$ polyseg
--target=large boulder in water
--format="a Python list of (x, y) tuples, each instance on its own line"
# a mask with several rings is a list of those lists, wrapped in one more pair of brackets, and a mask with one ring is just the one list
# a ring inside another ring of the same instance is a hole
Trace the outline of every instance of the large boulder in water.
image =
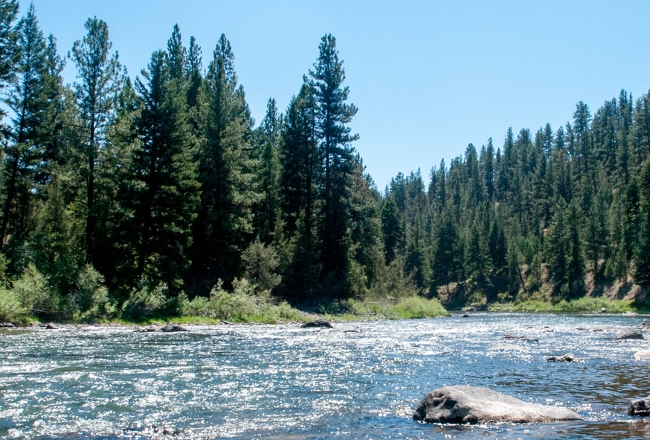
[(160, 329), (160, 331), (165, 332), (185, 332), (189, 331), (188, 329), (178, 324), (168, 324), (166, 325)]
[(333, 328), (331, 324), (329, 322), (322, 320), (317, 320), (309, 322), (302, 324), (300, 328)]
[(637, 339), (644, 339), (644, 337), (642, 333), (638, 331), (632, 331), (620, 335), (615, 338), (616, 341), (622, 340)]
[(633, 415), (642, 416), (646, 416), (650, 415), (650, 397), (646, 397), (646, 398), (635, 400), (630, 401), (628, 405), (628, 415), (633, 416)]
[(469, 386), (446, 386), (431, 392), (421, 401), (413, 415), (414, 420), (432, 423), (478, 423), (495, 422), (518, 423), (536, 423), (566, 420), (576, 420), (581, 418), (578, 414), (568, 409), (525, 402), (515, 398), (486, 388)]
[(549, 362), (578, 362), (583, 360), (581, 359), (576, 357), (572, 354), (566, 354), (562, 356), (552, 356), (546, 359), (548, 363)]

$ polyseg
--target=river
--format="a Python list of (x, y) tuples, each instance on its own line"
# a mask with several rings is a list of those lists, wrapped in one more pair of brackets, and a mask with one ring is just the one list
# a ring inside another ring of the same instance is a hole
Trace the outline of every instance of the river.
[[(650, 422), (627, 415), (627, 401), (650, 395), (650, 360), (635, 360), (633, 356), (639, 350), (650, 349), (649, 340), (613, 341), (613, 337), (627, 330), (638, 329), (644, 317), (476, 313), (468, 318), (456, 317), (418, 320), (336, 323), (333, 329), (302, 329), (298, 324), (193, 326), (185, 333), (143, 333), (127, 327), (73, 327), (56, 330), (9, 330), (0, 332), (0, 437), (38, 439), (263, 438), (304, 439), (337, 438), (341, 439), (552, 438), (642, 438), (650, 436)], [(442, 386), (460, 384), (488, 387), (526, 401), (570, 408), (581, 414), (582, 421), (529, 425), (487, 425), (465, 426), (421, 424), (410, 420), (414, 409), (427, 392)], [(550, 363), (545, 358), (570, 353), (585, 360), (581, 363)], [(504, 340), (507, 335), (526, 337), (532, 340)]]

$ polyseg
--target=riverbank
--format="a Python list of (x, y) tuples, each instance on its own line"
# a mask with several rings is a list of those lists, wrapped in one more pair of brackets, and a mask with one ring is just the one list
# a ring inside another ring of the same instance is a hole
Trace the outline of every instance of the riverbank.
[[(445, 317), (451, 314), (438, 299), (428, 299), (418, 296), (407, 296), (399, 299), (385, 298), (368, 298), (364, 300), (351, 299), (338, 301), (323, 302), (306, 306), (294, 306), (284, 301), (279, 301), (270, 296), (256, 296), (241, 294), (226, 294), (205, 298), (185, 299), (173, 308), (173, 313), (168, 312), (169, 308), (141, 309), (139, 314), (117, 313), (112, 316), (90, 318), (79, 315), (73, 315), (67, 319), (54, 316), (43, 316), (39, 317), (23, 314), (10, 319), (5, 316), (0, 322), (6, 322), (21, 327), (42, 323), (69, 324), (96, 324), (126, 326), (139, 326), (160, 325), (171, 322), (185, 325), (254, 324), (303, 323), (319, 319), (332, 322), (347, 322)], [(475, 311), (537, 313), (584, 314), (650, 314), (650, 303), (627, 300), (610, 299), (603, 297), (585, 297), (569, 301), (554, 302), (538, 299), (477, 305), (456, 312), (470, 312)]]
[(273, 298), (236, 294), (224, 296), (186, 300), (177, 305), (175, 313), (164, 313), (164, 309), (144, 311), (139, 315), (124, 314), (112, 317), (88, 319), (78, 316), (67, 319), (46, 319), (24, 315), (2, 321), (10, 322), (17, 326), (27, 326), (40, 322), (50, 322), (66, 324), (79, 324), (136, 325), (141, 326), (156, 325), (172, 322), (189, 325), (209, 325), (225, 323), (273, 324), (292, 322), (303, 323), (318, 319), (336, 322), (431, 318), (451, 315), (437, 299), (428, 299), (417, 296), (405, 297), (397, 300), (379, 299), (362, 301), (351, 299), (339, 301), (323, 302), (316, 305), (294, 307), (285, 301), (276, 302)]
[(537, 299), (530, 299), (522, 301), (507, 303), (500, 303), (490, 304), (486, 309), (492, 312), (523, 312), (532, 313), (536, 312), (545, 313), (591, 314), (595, 313), (612, 314), (631, 313), (645, 314), (650, 313), (650, 303), (646, 302), (636, 302), (632, 300), (625, 300), (609, 299), (602, 297), (585, 297), (569, 301), (564, 300), (555, 303)]

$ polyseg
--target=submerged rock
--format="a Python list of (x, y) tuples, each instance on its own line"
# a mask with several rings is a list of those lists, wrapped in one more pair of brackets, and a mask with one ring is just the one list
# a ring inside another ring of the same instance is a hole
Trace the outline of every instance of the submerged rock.
[(646, 416), (650, 415), (650, 397), (641, 399), (635, 400), (630, 401), (628, 405), (628, 415), (632, 416), (636, 415), (637, 416)]
[(305, 323), (300, 327), (303, 328), (333, 328), (331, 324), (327, 321), (321, 320), (317, 320)]
[(538, 339), (512, 335), (505, 335), (501, 338), (504, 340), (517, 340), (527, 342), (538, 342)]
[(476, 423), (495, 422), (518, 423), (538, 423), (565, 420), (579, 420), (580, 416), (569, 409), (530, 403), (486, 388), (467, 386), (446, 386), (431, 392), (421, 401), (413, 415), (413, 419), (429, 423)]
[(577, 358), (572, 354), (565, 354), (565, 355), (557, 357), (556, 356), (552, 356), (548, 358), (547, 357), (547, 362), (577, 362), (582, 360), (583, 359)]
[(633, 331), (631, 332), (625, 333), (620, 335), (615, 338), (615, 340), (619, 340), (638, 339), (644, 339), (644, 337), (642, 333), (637, 331)]
[(499, 343), (492, 346), (488, 348), (488, 351), (513, 351), (524, 352), (528, 351), (526, 348), (518, 345), (512, 344)]
[(8, 322), (2, 322), (4, 323), (0, 323), (0, 328), (13, 328), (16, 326), (12, 323)]
[(152, 332), (159, 332), (160, 330), (161, 329), (153, 325), (151, 325), (146, 327), (137, 329), (136, 331), (139, 332), (143, 332), (147, 333)]
[(166, 325), (160, 329), (160, 331), (165, 332), (185, 332), (189, 331), (188, 329), (178, 324), (168, 324)]
[(48, 323), (45, 327), (45, 329), (51, 330), (53, 329), (57, 329), (59, 328), (52, 323)]

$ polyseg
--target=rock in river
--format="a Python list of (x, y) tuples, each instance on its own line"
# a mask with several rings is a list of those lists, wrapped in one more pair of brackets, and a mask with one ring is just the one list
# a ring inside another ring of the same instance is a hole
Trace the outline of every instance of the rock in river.
[(548, 358), (547, 357), (547, 362), (578, 362), (582, 360), (578, 358), (577, 358), (572, 354), (566, 354), (562, 356), (552, 356)]
[(503, 394), (486, 388), (469, 386), (446, 386), (433, 391), (426, 395), (417, 408), (413, 415), (413, 419), (430, 423), (476, 423), (495, 422), (518, 423), (538, 423), (565, 420), (575, 420), (580, 419), (579, 415), (569, 409), (530, 403)]
[(633, 331), (631, 332), (625, 333), (616, 337), (615, 340), (619, 340), (638, 339), (644, 339), (644, 337), (642, 333), (637, 331)]
[(322, 320), (317, 320), (305, 323), (300, 327), (305, 328), (333, 328), (331, 324), (329, 322)]
[(168, 324), (166, 325), (160, 329), (163, 332), (185, 332), (189, 331), (188, 329), (178, 324)]
[(633, 415), (642, 416), (646, 416), (650, 415), (650, 397), (646, 397), (646, 398), (635, 400), (630, 401), (628, 405), (628, 415), (633, 416)]
[(650, 350), (639, 350), (641, 351), (637, 351), (634, 355), (634, 358), (638, 360), (641, 359), (650, 359)]

